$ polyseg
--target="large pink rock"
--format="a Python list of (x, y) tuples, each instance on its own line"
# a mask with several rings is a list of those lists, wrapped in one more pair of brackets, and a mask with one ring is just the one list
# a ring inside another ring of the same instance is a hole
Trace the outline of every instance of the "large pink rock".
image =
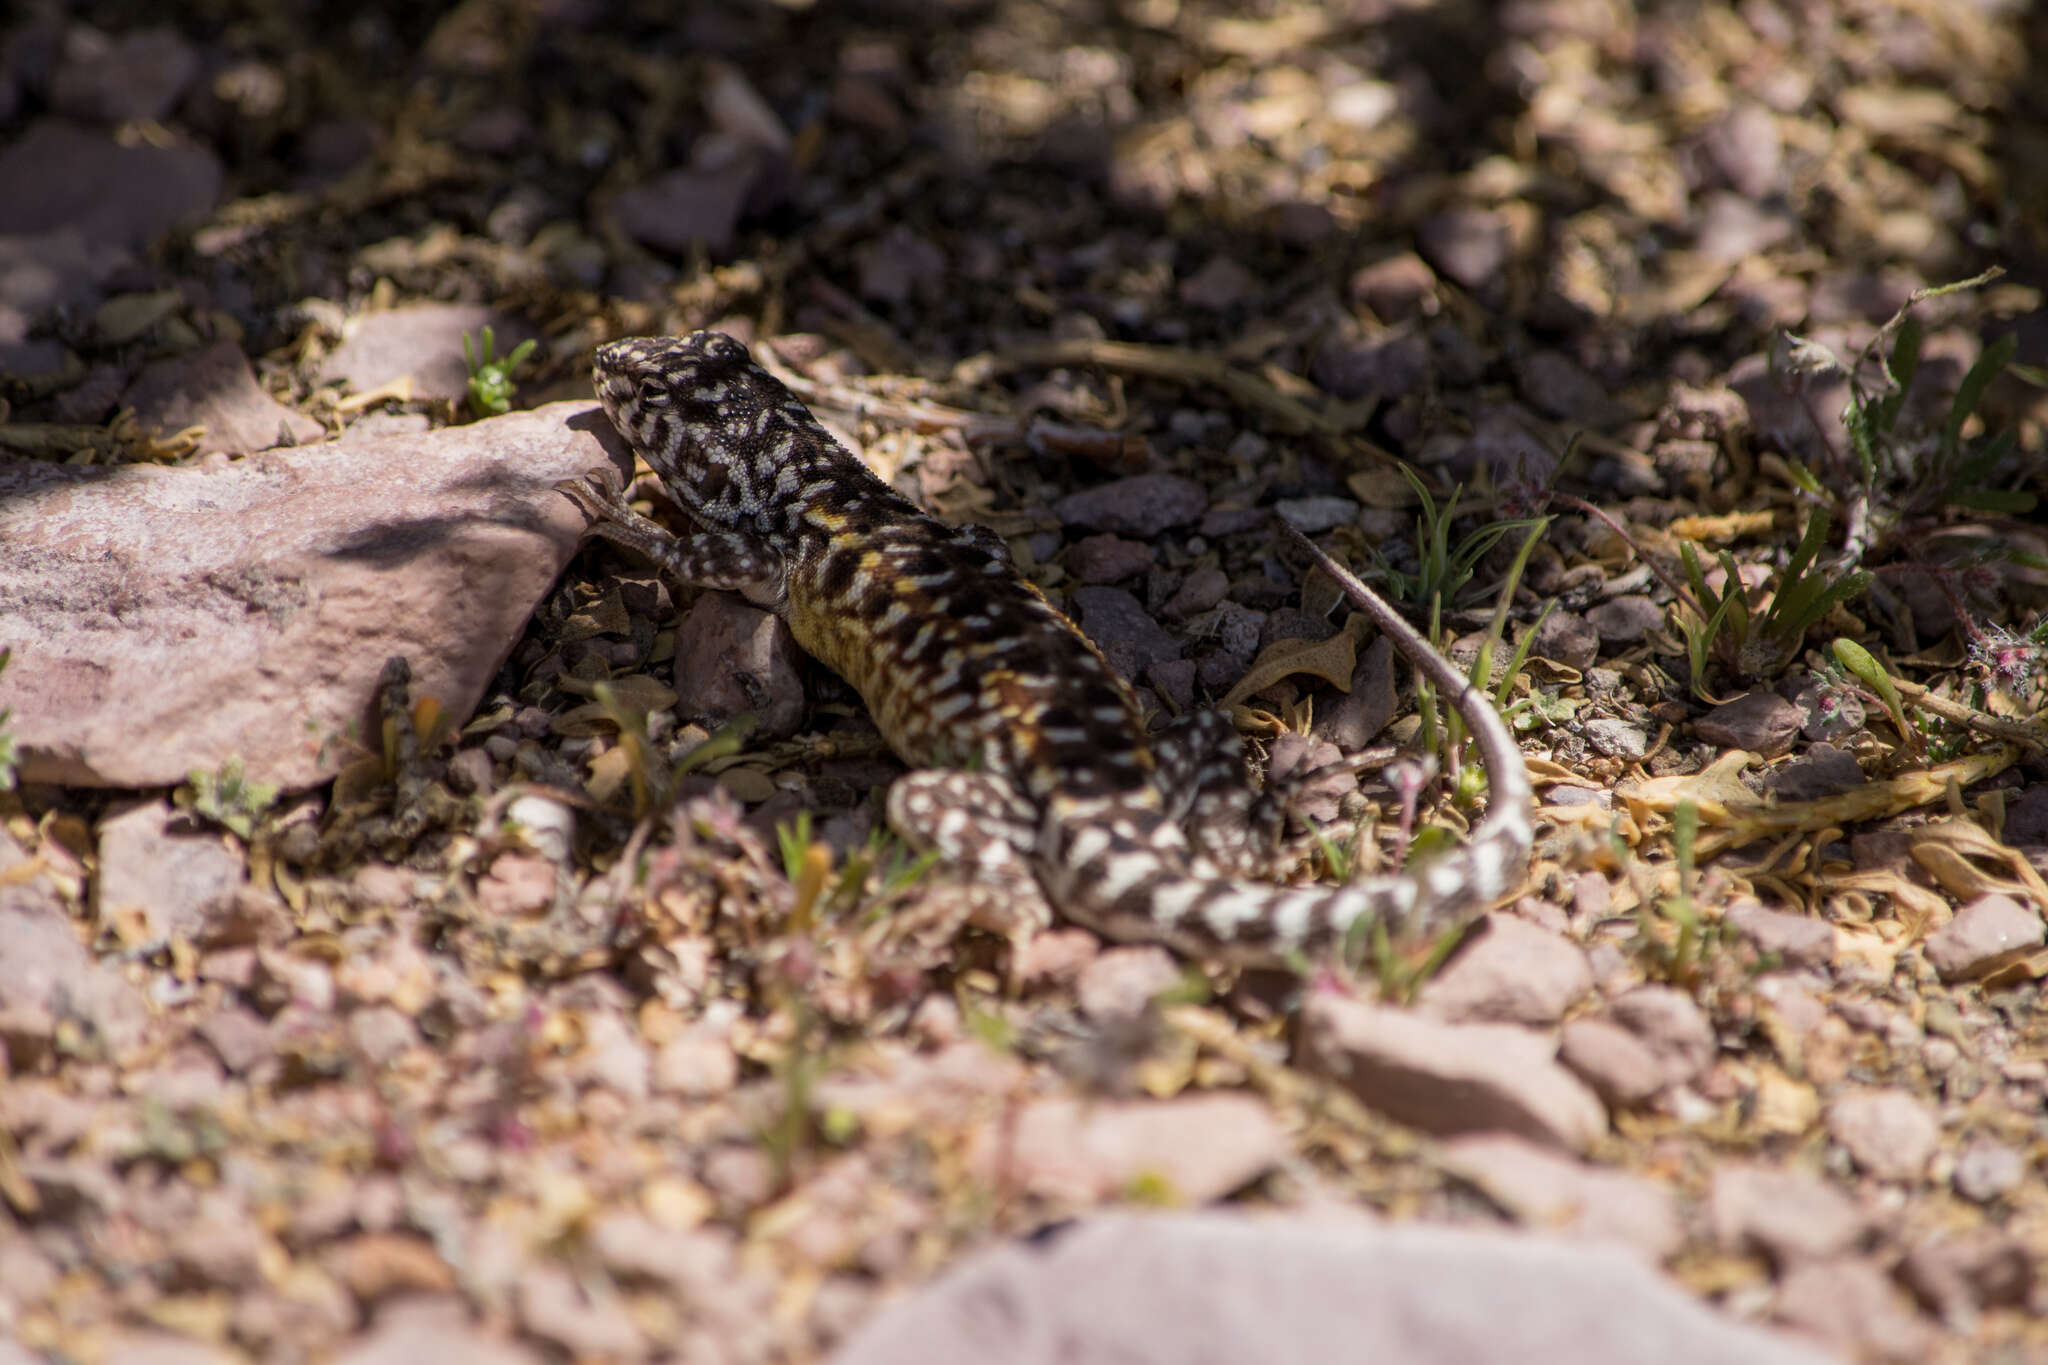
[(374, 733), (369, 710), (379, 669), (390, 654), (411, 658), (415, 696), (434, 695), (457, 716), (467, 716), (579, 541), (585, 519), (552, 484), (623, 460), (623, 445), (591, 404), (562, 403), (474, 424), (379, 440), (276, 450), (215, 467), (0, 465), (0, 635), (15, 657), (0, 681), (0, 706), (12, 706), (24, 780), (107, 786), (166, 786), (240, 755), (250, 779), (298, 789), (322, 781), (350, 758), (343, 736)]
[(1206, 1213), (1096, 1216), (1052, 1237), (983, 1251), (875, 1318), (832, 1358), (833, 1365), (918, 1365), (970, 1361), (983, 1365), (1182, 1365), (1194, 1361), (1372, 1362), (1376, 1365), (1460, 1365), (1476, 1361), (1569, 1362), (1575, 1365), (1824, 1365), (1826, 1356), (1786, 1337), (1729, 1322), (1656, 1274), (1629, 1252), (1526, 1234), (1418, 1225), (1380, 1226), (1344, 1214), (1317, 1218)]

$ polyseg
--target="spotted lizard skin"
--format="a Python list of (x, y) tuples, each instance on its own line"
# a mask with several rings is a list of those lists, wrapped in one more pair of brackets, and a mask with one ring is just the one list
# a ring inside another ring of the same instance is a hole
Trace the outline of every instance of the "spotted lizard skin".
[(1488, 703), (1402, 619), (1301, 538), (1464, 717), (1479, 743), (1490, 782), (1489, 812), (1465, 846), (1408, 875), (1388, 875), (1344, 885), (1275, 886), (1230, 875), (1245, 865), (1229, 828), (1252, 819), (1259, 805), (1227, 718), (1207, 712), (1166, 741), (1148, 735), (1133, 693), (1089, 640), (1018, 571), (992, 531), (941, 524), (872, 474), (733, 338), (704, 330), (685, 337), (616, 340), (596, 350), (594, 388), (612, 421), (696, 528), (678, 538), (633, 511), (614, 493), (582, 483), (563, 487), (593, 518), (592, 531), (649, 557), (680, 584), (733, 590), (783, 617), (801, 646), (855, 686), (891, 748), (914, 770), (893, 784), (887, 803), (891, 824), (908, 841), (1013, 897), (1027, 922), (1059, 916), (1116, 940), (1161, 942), (1191, 954), (1262, 963), (1328, 948), (1362, 920), (1431, 921), (1499, 899), (1520, 882), (1530, 846), (1530, 788), (1518, 748)]

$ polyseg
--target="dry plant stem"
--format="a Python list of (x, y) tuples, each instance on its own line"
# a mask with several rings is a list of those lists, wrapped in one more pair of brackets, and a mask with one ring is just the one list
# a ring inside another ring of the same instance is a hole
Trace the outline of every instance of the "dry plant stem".
[(1013, 445), (1085, 454), (1091, 458), (1136, 464), (1143, 459), (1143, 437), (1047, 422), (992, 415), (927, 400), (901, 399), (868, 394), (849, 386), (826, 384), (805, 378), (777, 362), (764, 346), (757, 352), (761, 365), (810, 404), (904, 426), (923, 434), (956, 429), (969, 444)]
[(1996, 738), (2021, 745), (2036, 753), (2048, 752), (2048, 728), (2038, 722), (2030, 723), (2002, 718), (1937, 695), (1922, 685), (1894, 677), (1891, 682), (1903, 698), (1941, 718)]
[(1466, 724), (1478, 749), (1489, 781), (1489, 812), (1527, 805), (1531, 797), (1525, 761), (1517, 743), (1484, 691), (1478, 688), (1381, 597), (1295, 527), (1276, 517), (1286, 536), (1311, 557), (1426, 679), (1434, 685)]
[(1667, 590), (1692, 611), (1699, 620), (1706, 621), (1710, 617), (1693, 598), (1685, 584), (1677, 580), (1632, 534), (1624, 524), (1595, 504), (1570, 494), (1548, 489), (1547, 497), (1600, 520), (1622, 539)]
[(1374, 443), (1345, 430), (1335, 420), (1279, 390), (1273, 384), (1217, 356), (1171, 347), (1086, 338), (1078, 338), (1018, 348), (963, 363), (963, 371), (1068, 365), (1091, 365), (1182, 383), (1211, 385), (1245, 406), (1265, 412), (1290, 432), (1307, 432), (1323, 437), (1353, 456), (1395, 466), (1398, 458)]

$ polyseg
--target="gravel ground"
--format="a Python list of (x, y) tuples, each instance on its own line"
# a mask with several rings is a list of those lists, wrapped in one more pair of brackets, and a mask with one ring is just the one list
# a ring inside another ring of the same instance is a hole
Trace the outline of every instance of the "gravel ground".
[[(2047, 749), (2039, 630), (2048, 589), (2048, 311), (2048, 19), (2011, 3), (1338, 3), (467, 0), (450, 8), (112, 4), (31, 3), (0, 24), (0, 544), (0, 774), (0, 1066), (0, 1360), (821, 1360), (965, 1257), (1111, 1206), (1220, 1209), (1273, 1236), (1271, 1259), (1153, 1227), (1106, 1263), (1264, 1284), (1323, 1219), (1454, 1226), (1545, 1258), (1617, 1254), (1716, 1314), (1845, 1359), (2048, 1361)], [(1457, 835), (1476, 795), (1444, 747), (1403, 666), (1272, 531), (1276, 510), (1413, 604), (1438, 511), (1471, 572), (1438, 606), (1452, 655), (1472, 660), (1505, 591), (1509, 644), (1534, 636), (1505, 683), (1539, 789), (1539, 845), (1526, 885), (1447, 957), (1399, 937), (1299, 973), (1237, 972), (1063, 928), (1016, 945), (974, 923), (975, 898), (886, 838), (879, 798), (897, 772), (856, 697), (738, 599), (678, 590), (579, 534), (552, 482), (620, 458), (589, 419), (588, 352), (603, 338), (713, 326), (752, 343), (882, 475), (948, 519), (989, 524), (1162, 716), (1227, 704), (1269, 779), (1350, 760), (1303, 795), (1329, 843), (1298, 875), (1403, 858), (1411, 822)], [(1544, 1290), (1593, 1358), (1649, 1301), (1580, 1276)], [(489, 326), (499, 357), (530, 339), (503, 416), (473, 395), (463, 342)], [(1360, 1310), (1311, 1256), (1276, 1334)], [(1125, 1307), (1163, 1343), (1194, 1318), (1134, 1292)], [(1017, 1257), (977, 1270), (1029, 1300)], [(1452, 1241), (1444, 1275), (1496, 1264)], [(1450, 1358), (1427, 1334), (1386, 1358)]]

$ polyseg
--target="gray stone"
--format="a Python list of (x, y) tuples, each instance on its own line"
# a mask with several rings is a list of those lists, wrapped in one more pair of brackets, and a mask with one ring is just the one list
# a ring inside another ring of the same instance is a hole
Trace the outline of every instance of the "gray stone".
[(1068, 495), (1054, 504), (1053, 512), (1062, 524), (1146, 540), (1171, 527), (1198, 522), (1207, 507), (1207, 495), (1199, 484), (1182, 476), (1160, 473), (1135, 475)]

